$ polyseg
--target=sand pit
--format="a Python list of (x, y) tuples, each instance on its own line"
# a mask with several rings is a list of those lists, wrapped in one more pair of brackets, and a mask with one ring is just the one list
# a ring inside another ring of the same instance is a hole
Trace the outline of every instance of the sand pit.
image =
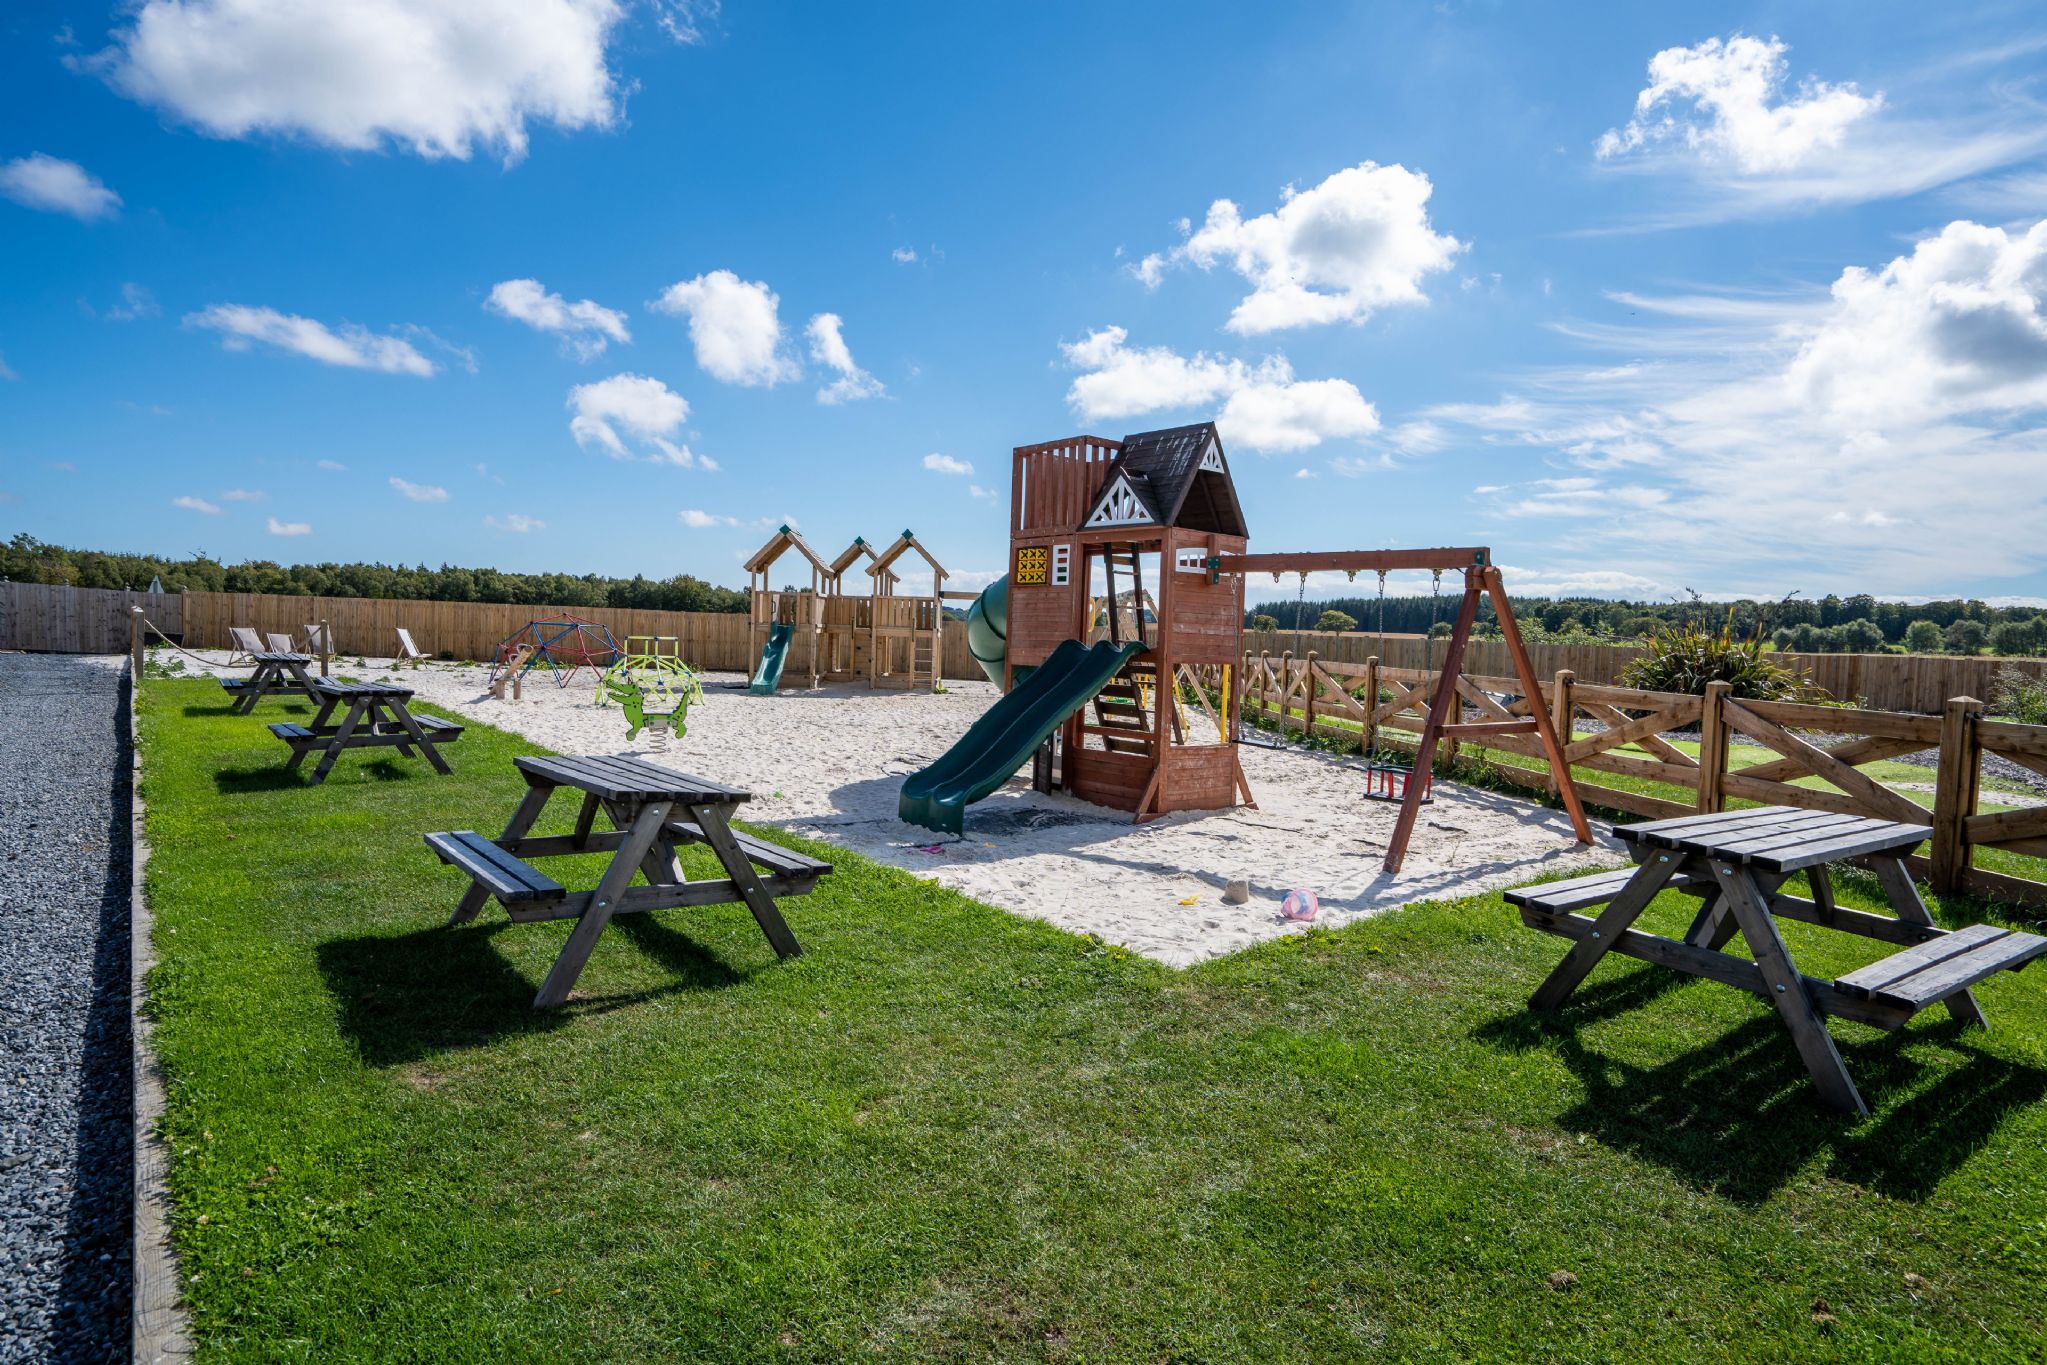
[[(1422, 814), (1402, 874), (1389, 878), (1379, 867), (1397, 808), (1366, 799), (1359, 763), (1313, 752), (1243, 745), (1241, 759), (1260, 808), (1175, 815), (1134, 827), (1127, 814), (1029, 790), (1026, 775), (969, 810), (964, 838), (939, 836), (896, 820), (901, 778), (942, 754), (999, 695), (988, 682), (948, 681), (945, 695), (877, 691), (860, 684), (753, 697), (738, 674), (705, 674), (706, 700), (690, 712), (687, 736), (659, 755), (647, 733), (629, 746), (618, 707), (597, 707), (587, 670), (565, 689), (531, 674), (521, 701), (492, 700), (480, 665), (433, 664), (391, 672), (388, 660), (336, 668), (352, 677), (401, 680), (422, 699), (568, 754), (635, 752), (755, 793), (742, 815), (854, 850), (1012, 911), (1111, 942), (1179, 967), (1302, 929), (1277, 917), (1278, 902), (1290, 887), (1312, 888), (1322, 901), (1321, 923), (1333, 926), (1417, 900), (1446, 898), (1626, 861), (1600, 825), (1601, 847), (1580, 848), (1561, 813), (1488, 792), (1441, 783)], [(1233, 876), (1250, 879), (1250, 902), (1226, 906), (1221, 893)]]

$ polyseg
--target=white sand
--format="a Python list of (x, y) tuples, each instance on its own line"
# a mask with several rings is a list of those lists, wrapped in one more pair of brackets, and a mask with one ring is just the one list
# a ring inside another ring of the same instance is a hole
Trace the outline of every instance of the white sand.
[[(986, 682), (948, 682), (946, 695), (877, 691), (858, 684), (753, 697), (738, 674), (705, 674), (706, 699), (689, 713), (687, 735), (658, 753), (648, 732), (629, 746), (620, 709), (593, 705), (594, 684), (587, 670), (565, 689), (530, 674), (521, 702), (493, 700), (482, 667), (440, 664), (391, 672), (388, 660), (345, 668), (352, 677), (389, 678), (414, 688), (418, 697), (565, 754), (634, 753), (755, 793), (742, 816), (847, 847), (1006, 909), (1101, 938), (1180, 967), (1304, 928), (1278, 919), (1277, 905), (1289, 887), (1311, 888), (1321, 900), (1320, 922), (1332, 926), (1417, 900), (1455, 897), (1527, 882), (1544, 873), (1618, 865), (1624, 860), (1601, 826), (1602, 845), (1578, 847), (1562, 814), (1500, 795), (1441, 782), (1421, 815), (1401, 874), (1389, 877), (1379, 867), (1397, 808), (1364, 797), (1360, 763), (1312, 752), (1242, 745), (1242, 761), (1259, 808), (1171, 815), (1137, 827), (1127, 814), (1029, 790), (1028, 772), (967, 812), (965, 837), (940, 836), (896, 820), (898, 789), (904, 776), (940, 756), (999, 695)], [(1253, 897), (1241, 907), (1222, 904), (1221, 892), (1232, 877), (1249, 878)]]

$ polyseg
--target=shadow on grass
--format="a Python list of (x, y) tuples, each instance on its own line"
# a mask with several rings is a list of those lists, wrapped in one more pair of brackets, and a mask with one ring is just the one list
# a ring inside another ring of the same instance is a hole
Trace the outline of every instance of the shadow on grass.
[[(1559, 1127), (1592, 1135), (1604, 1144), (1666, 1167), (1699, 1187), (1746, 1206), (1762, 1203), (1820, 1154), (1829, 1152), (1828, 1175), (1898, 1198), (1921, 1200), (1988, 1143), (2008, 1116), (2047, 1095), (2047, 1072), (1969, 1049), (1964, 1032), (1951, 1021), (1862, 1041), (1836, 1041), (1861, 1094), (1880, 1112), (1868, 1123), (1826, 1109), (1774, 1009), (1670, 1060), (1644, 1067), (1588, 1045), (1585, 1027), (1645, 1004), (1695, 980), (1666, 972), (1641, 971), (1584, 989), (1563, 1008), (1546, 1015), (1522, 1010), (1480, 1026), (1475, 1036), (1514, 1051), (1542, 1048), (1554, 1053), (1583, 1085), (1583, 1098), (1554, 1117)], [(1930, 1065), (1912, 1053), (1930, 1042), (1962, 1057), (1958, 1066)]]
[(492, 944), (497, 933), (523, 928), (506, 922), (422, 929), (407, 934), (327, 940), (317, 946), (316, 957), (338, 1009), (338, 1023), (369, 1066), (398, 1066), (449, 1051), (489, 1045), (503, 1037), (552, 1030), (585, 1015), (599, 1014), (680, 992), (722, 988), (743, 982), (751, 971), (735, 968), (684, 934), (654, 921), (648, 914), (635, 914), (613, 921), (606, 934), (619, 933), (679, 978), (653, 989), (595, 996), (576, 990), (567, 1009), (535, 1010), (532, 1003), (539, 984), (519, 972)]
[[(319, 785), (313, 782), (312, 775), (318, 759), (311, 757), (299, 769), (289, 769), (283, 765), (289, 758), (285, 754), (276, 765), (221, 769), (214, 774), (215, 788), (225, 795), (304, 788)], [(343, 775), (344, 766), (350, 776), (361, 774), (379, 782), (410, 781), (420, 770), (389, 758), (379, 758), (367, 762), (350, 764), (345, 754), (329, 772), (328, 782)]]
[(503, 923), (456, 928), (436, 927), (393, 936), (368, 936), (324, 941), (315, 949), (318, 962), (338, 1009), (338, 1022), (368, 1064), (378, 1067), (401, 1065), (446, 1051), (486, 1045), (502, 1037), (551, 1029), (567, 1021), (560, 1011), (536, 1011), (531, 1006), (536, 987), (495, 950), (491, 939), (510, 925)]

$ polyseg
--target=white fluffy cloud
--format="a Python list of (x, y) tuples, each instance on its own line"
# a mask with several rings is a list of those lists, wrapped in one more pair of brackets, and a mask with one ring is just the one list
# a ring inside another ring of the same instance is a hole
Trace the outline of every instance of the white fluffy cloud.
[(957, 476), (970, 476), (974, 472), (972, 464), (943, 453), (934, 452), (924, 455), (921, 465), (927, 470), (943, 474)]
[(1216, 418), (1226, 440), (1255, 451), (1280, 452), (1308, 449), (1328, 439), (1369, 435), (1380, 427), (1378, 412), (1349, 381), (1337, 379), (1298, 381), (1285, 357), (1270, 355), (1255, 365), (1198, 352), (1189, 358), (1165, 347), (1129, 348), (1125, 328), (1110, 326), (1061, 347), (1069, 364), (1084, 371), (1072, 382), (1067, 395), (1069, 405), (1085, 420), (1121, 419), (1164, 410), (1186, 411), (1223, 404)]
[(223, 303), (184, 317), (184, 325), (222, 332), (224, 349), (241, 351), (258, 342), (332, 365), (422, 376), (434, 375), (437, 367), (403, 338), (376, 334), (351, 323), (333, 329), (318, 321), (267, 308)]
[(564, 351), (586, 361), (602, 353), (610, 342), (631, 343), (625, 314), (587, 299), (569, 303), (558, 293), (548, 293), (536, 279), (524, 278), (499, 282), (492, 289), (485, 307), (503, 316), (559, 336)]
[(735, 527), (740, 524), (737, 519), (727, 515), (712, 514), (698, 509), (686, 509), (678, 513), (678, 519), (686, 527), (693, 529), (708, 529), (718, 527)]
[(411, 501), (426, 503), (443, 503), (449, 501), (450, 493), (445, 487), (418, 484), (393, 475), (388, 481), (390, 486), (403, 497)]
[(1796, 397), (1851, 424), (1875, 426), (1987, 411), (2014, 411), (2047, 407), (2047, 219), (2021, 233), (1959, 220), (1875, 272), (1850, 266), (1831, 287), (1832, 307), (1800, 347), (1785, 375)]
[(76, 163), (38, 152), (0, 164), (0, 196), (34, 209), (68, 214), (85, 222), (114, 216), (122, 205), (121, 197)]
[(330, 472), (348, 472), (349, 466), (344, 463), (330, 459), (323, 458), (317, 461), (317, 466), (320, 470)]
[(224, 490), (220, 495), (223, 501), (236, 502), (253, 502), (262, 501), (267, 495), (261, 490), (235, 488)]
[(538, 518), (513, 512), (501, 519), (493, 515), (486, 515), (483, 522), (488, 528), (510, 533), (523, 534), (545, 529), (547, 522)]
[(273, 516), (267, 519), (266, 530), (273, 536), (292, 538), (305, 536), (311, 534), (313, 529), (310, 523), (302, 522), (284, 522)]
[(672, 285), (649, 305), (659, 311), (687, 318), (698, 365), (720, 382), (766, 387), (798, 376), (800, 367), (782, 353), (783, 332), (779, 317), (779, 297), (762, 281), (744, 281), (729, 270), (717, 270)]
[(579, 443), (587, 448), (593, 445), (608, 455), (621, 460), (639, 459), (685, 467), (696, 465), (715, 470), (715, 463), (697, 455), (674, 439), (689, 415), (689, 403), (656, 378), (627, 373), (575, 387), (570, 392), (567, 405), (575, 412), (569, 427)]
[(529, 120), (569, 129), (612, 126), (617, 117), (618, 83), (607, 65), (606, 47), (625, 10), (616, 0), (164, 0), (141, 0), (108, 48), (79, 62), (126, 96), (164, 110), (214, 136), (232, 138), (274, 133), (354, 151), (394, 144), (424, 157), (469, 157), (478, 145), (514, 162), (527, 151)]
[(1226, 326), (1245, 335), (1341, 321), (1361, 322), (1383, 307), (1427, 302), (1421, 284), (1427, 274), (1447, 269), (1464, 244), (1432, 229), (1426, 208), (1433, 189), (1427, 175), (1399, 166), (1368, 162), (1335, 173), (1305, 192), (1288, 185), (1277, 211), (1245, 219), (1238, 205), (1226, 198), (1214, 201), (1202, 226), (1169, 252), (1147, 255), (1134, 270), (1141, 280), (1155, 288), (1169, 267), (1187, 263), (1206, 270), (1224, 261), (1255, 286), (1253, 292), (1238, 303)]
[(223, 515), (223, 509), (216, 504), (196, 496), (182, 495), (172, 499), (172, 506), (207, 515)]
[(1586, 334), (1631, 362), (1572, 374), (1549, 368), (1499, 402), (1433, 408), (1429, 420), (1467, 429), (1480, 444), (1528, 447), (1575, 471), (1486, 485), (1476, 496), (1497, 517), (1546, 519), (1564, 526), (1552, 543), (1584, 555), (1585, 563), (1553, 565), (1554, 573), (1602, 570), (1771, 597), (1790, 589), (1945, 595), (1978, 580), (2046, 574), (2047, 432), (2037, 416), (2047, 409), (2047, 222), (2018, 233), (1958, 221), (1879, 268), (1847, 267), (1829, 290), (1779, 298), (1624, 300), (1634, 314), (1652, 318)]
[[(1835, 85), (1808, 77), (1790, 98), (1784, 98), (1787, 45), (1775, 35), (1766, 40), (1737, 34), (1724, 40), (1714, 36), (1692, 47), (1673, 47), (1655, 53), (1648, 65), (1648, 84), (1637, 94), (1634, 117), (1622, 128), (1607, 131), (1597, 142), (1596, 154), (1604, 159), (1659, 143), (1676, 142), (1705, 155), (1726, 158), (1742, 172), (1753, 174), (1791, 171), (1841, 144), (1849, 128), (1881, 107), (1882, 95), (1863, 96), (1853, 82)], [(1677, 112), (1677, 106), (1689, 103), (1691, 116)]]
[(816, 393), (819, 403), (831, 405), (879, 396), (885, 392), (881, 383), (855, 363), (842, 334), (842, 319), (836, 313), (819, 313), (811, 319), (807, 328), (811, 358), (836, 372), (838, 377)]

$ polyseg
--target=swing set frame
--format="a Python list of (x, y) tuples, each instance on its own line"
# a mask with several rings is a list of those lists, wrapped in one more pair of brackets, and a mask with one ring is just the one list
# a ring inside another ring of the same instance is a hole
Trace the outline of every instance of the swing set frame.
[[(1515, 617), (1489, 547), (1448, 547), (1432, 549), (1211, 555), (1206, 562), (1211, 584), (1225, 574), (1342, 572), (1420, 570), (1462, 572), (1464, 588), (1416, 750), (1413, 772), (1429, 774), (1441, 738), (1476, 739), (1527, 732), (1537, 736), (1578, 841), (1591, 843), (1590, 828)], [(1455, 712), (1464, 659), (1482, 597), (1489, 597), (1531, 715), (1507, 721), (1455, 722), (1444, 719)], [(1399, 812), (1383, 863), (1386, 873), (1399, 872), (1428, 786), (1411, 780), (1405, 784)]]

